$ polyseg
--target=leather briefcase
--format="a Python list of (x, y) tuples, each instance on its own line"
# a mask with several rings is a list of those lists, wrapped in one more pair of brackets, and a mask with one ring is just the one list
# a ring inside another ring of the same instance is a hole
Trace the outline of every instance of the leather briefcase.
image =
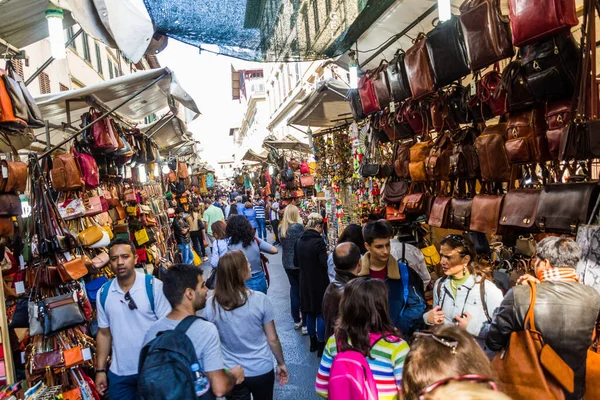
[(428, 224), (433, 227), (443, 228), (447, 228), (449, 224), (449, 215), (452, 198), (448, 197), (439, 196), (435, 198), (435, 199), (431, 208), (429, 216)]
[(504, 199), (499, 225), (518, 228), (522, 230), (530, 230), (535, 229), (536, 214), (541, 193), (541, 189), (516, 189), (508, 192)]
[(428, 212), (427, 208), (429, 195), (425, 192), (415, 193), (413, 191), (413, 187), (411, 184), (411, 190), (409, 190), (410, 193), (405, 196), (402, 200), (399, 210), (401, 213), (412, 214), (416, 214), (420, 215)]
[(575, 1), (571, 0), (549, 0), (542, 3), (538, 0), (510, 0), (509, 3), (512, 40), (515, 46), (521, 47), (530, 43), (536, 42), (562, 31), (568, 31), (570, 27), (577, 26), (578, 22), (576, 11)]
[(399, 48), (394, 57), (389, 63), (387, 68), (388, 80), (392, 99), (397, 102), (402, 101), (412, 96), (404, 62), (405, 58), (405, 52)]
[(426, 43), (436, 85), (439, 88), (447, 85), (458, 79), (469, 74), (470, 70), (468, 63), (466, 47), (464, 41), (461, 24), (458, 17), (452, 15), (450, 20), (438, 23), (436, 27), (428, 33)]
[(386, 207), (386, 220), (390, 222), (401, 222), (405, 220), (406, 220), (406, 216), (404, 213), (400, 212), (399, 207), (396, 205), (388, 204)]
[(458, 199), (454, 198), (451, 200), (450, 213), (450, 219), (449, 228), (454, 229), (465, 231), (468, 231), (470, 228), (472, 204), (472, 199)]
[(417, 100), (435, 91), (435, 83), (430, 61), (426, 45), (426, 36), (421, 33), (417, 38), (413, 46), (406, 51), (405, 62), (406, 71), (413, 99)]
[(585, 183), (568, 183), (550, 184), (545, 186), (540, 196), (535, 222), (537, 227), (543, 231), (547, 231), (568, 232), (574, 235), (577, 233), (577, 226), (582, 223), (587, 223), (600, 190), (597, 182), (587, 182)]
[(499, 229), (499, 219), (503, 201), (505, 195), (492, 195), (480, 194), (473, 197), (470, 230), (493, 235), (497, 234)]
[(477, 71), (503, 59), (512, 57), (514, 53), (509, 31), (509, 24), (501, 14), (498, 0), (465, 0), (460, 7), (460, 18), (467, 48), (467, 53), (472, 71)]

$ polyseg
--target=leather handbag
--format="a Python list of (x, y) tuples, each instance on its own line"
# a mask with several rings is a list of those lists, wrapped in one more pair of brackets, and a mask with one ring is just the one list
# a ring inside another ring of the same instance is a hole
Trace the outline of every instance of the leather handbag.
[(384, 109), (389, 106), (391, 99), (388, 82), (387, 72), (387, 68), (388, 64), (385, 60), (382, 60), (378, 68), (374, 71), (373, 76), (373, 82), (380, 109)]
[(464, 199), (454, 198), (451, 200), (450, 211), (450, 219), (449, 228), (458, 230), (467, 231), (470, 229), (472, 206), (472, 199)]
[(480, 136), (475, 139), (475, 146), (477, 153), (479, 162), (481, 177), (484, 182), (508, 182), (511, 177), (511, 164), (507, 154), (505, 145), (506, 141), (506, 123), (500, 123), (496, 125), (491, 125), (486, 128)]
[(303, 187), (311, 187), (315, 185), (315, 183), (314, 176), (310, 175), (303, 175), (301, 176), (300, 177), (300, 186)]
[[(70, 368), (79, 365), (83, 364), (84, 362), (82, 351), (80, 346), (76, 346), (71, 348), (63, 350), (63, 355), (65, 364), (65, 368)], [(65, 400), (65, 397), (63, 393), (63, 400)]]
[(138, 245), (141, 246), (149, 242), (150, 240), (147, 229), (141, 229), (137, 231), (136, 230), (135, 234), (135, 238)]
[(106, 276), (103, 275), (99, 277), (89, 281), (85, 283), (86, 292), (91, 303), (96, 305), (97, 296), (98, 292), (105, 283), (109, 281)]
[(66, 283), (75, 280), (79, 279), (83, 277), (88, 274), (88, 270), (84, 263), (83, 258), (79, 257), (75, 257), (69, 261), (63, 262), (58, 262), (58, 270), (61, 280)]
[(428, 246), (420, 249), (423, 255), (426, 264), (429, 269), (432, 270), (437, 266), (438, 266), (441, 261), (441, 257), (437, 249), (434, 245), (428, 245)]
[(20, 162), (15, 162), (3, 160), (0, 163), (0, 192), (18, 192), (22, 193), (25, 192), (27, 184), (27, 164)]
[(38, 310), (40, 305), (36, 302), (29, 300), (27, 304), (28, 308), (29, 335), (32, 337), (43, 334), (44, 332), (42, 324), (39, 318), (39, 314)]
[(491, 112), (495, 116), (500, 116), (505, 114), (509, 111), (507, 102), (506, 93), (501, 87), (501, 80), (502, 76), (499, 71), (499, 64), (495, 62), (493, 70), (488, 72), (482, 76), (478, 83), (477, 93), (481, 101), (488, 106)]
[(21, 202), (19, 196), (15, 194), (1, 193), (0, 196), (0, 217), (4, 217), (21, 216), (22, 212)]
[(60, 215), (63, 220), (67, 221), (82, 217), (86, 215), (86, 208), (82, 199), (77, 197), (73, 197), (69, 194), (68, 196), (58, 202), (57, 207)]
[(89, 247), (96, 243), (100, 241), (106, 233), (100, 226), (96, 225), (92, 225), (79, 232), (78, 238), (82, 246)]
[(469, 60), (472, 71), (477, 71), (503, 59), (512, 57), (514, 53), (513, 47), (511, 41), (508, 21), (502, 15), (500, 9), (498, 0), (465, 0), (460, 7), (460, 18), (462, 25)]
[(49, 351), (35, 354), (32, 357), (31, 366), (31, 370), (34, 375), (40, 375), (45, 373), (47, 369), (59, 369), (64, 367), (64, 359), (60, 350), (56, 349), (56, 350)]
[(409, 167), (410, 161), (410, 149), (415, 144), (414, 140), (409, 140), (401, 142), (397, 142), (394, 153), (394, 158), (393, 162), (395, 174), (400, 178), (410, 178), (410, 171)]
[(177, 174), (179, 179), (185, 179), (189, 177), (189, 172), (186, 163), (179, 161), (181, 162), (178, 162)]
[(405, 195), (402, 200), (399, 209), (400, 212), (404, 214), (415, 214), (420, 215), (428, 213), (430, 211), (426, 208), (429, 204), (429, 194), (424, 191), (418, 193), (415, 183), (411, 183), (408, 194)]
[(124, 195), (124, 199), (126, 202), (137, 203), (138, 201), (138, 199), (136, 195), (135, 189), (131, 188), (129, 188), (125, 190)]
[(405, 52), (400, 48), (392, 59), (388, 64), (387, 69), (388, 81), (392, 99), (397, 102), (405, 100), (411, 97), (411, 91), (407, 75), (404, 61), (405, 57)]
[(575, 235), (577, 231), (577, 226), (581, 223), (586, 223), (589, 219), (593, 206), (600, 192), (600, 186), (595, 182), (588, 182), (586, 183), (550, 184), (545, 186), (540, 196), (535, 222), (537, 227), (542, 231), (547, 231), (566, 232)]
[[(85, 202), (86, 208), (86, 216), (90, 217), (98, 215), (108, 210), (107, 203), (104, 201), (103, 203), (103, 197), (99, 196), (94, 196), (87, 199), (87, 202)], [(105, 207), (102, 206), (105, 205)]]
[(427, 50), (425, 34), (420, 33), (417, 37), (413, 46), (406, 51), (405, 60), (405, 65), (407, 76), (411, 90), (413, 100), (417, 100), (427, 95), (432, 94), (435, 90), (435, 82), (432, 68)]
[(515, 46), (521, 47), (528, 44), (533, 43), (552, 36), (562, 31), (569, 31), (571, 27), (578, 25), (578, 19), (576, 15), (576, 8), (574, 0), (548, 0), (541, 3), (535, 0), (509, 0), (511, 30), (512, 34), (512, 41)]
[(478, 194), (473, 198), (471, 215), (470, 230), (484, 233), (492, 235), (496, 235), (499, 230), (499, 219), (503, 201), (504, 199), (504, 195), (496, 195)]
[(470, 70), (467, 57), (467, 51), (463, 36), (461, 23), (458, 17), (452, 15), (450, 19), (446, 21), (438, 23), (433, 30), (427, 34), (426, 44), (435, 82), (438, 88), (443, 87), (469, 74)]
[(359, 80), (358, 87), (359, 94), (363, 109), (363, 114), (368, 115), (378, 111), (380, 111), (379, 103), (377, 97), (374, 85), (372, 78), (372, 71), (367, 71), (363, 77)]
[(71, 191), (80, 190), (84, 184), (76, 160), (72, 154), (60, 154), (53, 159), (53, 167), (50, 173), (51, 180), (53, 188), (58, 191)]
[(12, 219), (12, 217), (2, 217), (4, 218), (0, 218), (0, 237), (7, 238), (9, 238), (13, 236), (15, 231), (15, 224)]
[(428, 120), (429, 116), (420, 107), (418, 103), (411, 100), (406, 100), (403, 104), (396, 117), (396, 122), (402, 124), (408, 124), (416, 136), (428, 131), (429, 122)]
[[(483, 102), (476, 90), (477, 86), (477, 82), (473, 82), (467, 86), (467, 87), (463, 94), (462, 104), (461, 109), (466, 111), (466, 114), (469, 122), (480, 123), (484, 122), (494, 117), (487, 103)], [(474, 94), (471, 94), (472, 90), (470, 89), (475, 86)]]
[(579, 48), (570, 32), (565, 32), (551, 38), (522, 47), (519, 51), (521, 58), (522, 71), (530, 89), (537, 100), (541, 102), (545, 101), (560, 100), (572, 96), (574, 91), (579, 60)]
[(524, 110), (532, 108), (536, 102), (535, 96), (529, 86), (529, 84), (524, 75), (521, 66), (521, 62), (517, 60), (509, 63), (503, 70), (500, 86), (496, 89), (497, 93), (502, 92), (506, 92), (506, 103), (509, 111), (513, 111)]
[(480, 164), (478, 155), (475, 146), (475, 142), (479, 132), (474, 128), (470, 127), (466, 127), (451, 135), (450, 138), (453, 146), (449, 158), (449, 175), (451, 178), (466, 179), (474, 179), (480, 177)]
[(453, 84), (448, 87), (444, 94), (444, 98), (448, 108), (448, 112), (447, 121), (451, 128), (454, 129), (458, 128), (460, 124), (472, 123), (472, 116), (470, 110), (464, 100), (467, 89), (463, 86), (459, 84)]
[(85, 318), (77, 300), (77, 294), (73, 292), (53, 297), (47, 298), (43, 301), (45, 311), (50, 323), (45, 325), (43, 334), (48, 335), (52, 333), (71, 326), (84, 323)]
[(349, 104), (355, 121), (361, 121), (367, 116), (363, 112), (363, 108), (358, 89), (348, 89), (346, 100)]
[(425, 162), (412, 162), (409, 164), (410, 178), (413, 182), (425, 182), (429, 180), (429, 177), (427, 173), (427, 168)]
[(25, 121), (29, 120), (28, 119), (28, 110), (26, 102), (22, 92), (18, 84), (12, 78), (5, 74), (0, 74), (0, 77), (4, 82), (5, 87), (8, 93), (12, 103), (15, 117)]
[[(520, 399), (564, 399), (564, 391), (574, 392), (574, 374), (571, 369), (549, 345), (545, 344), (541, 333), (536, 329), (534, 311), (536, 300), (536, 285), (530, 282), (530, 299), (529, 308), (524, 321), (524, 330), (512, 331), (507, 347), (496, 355), (491, 363), (492, 369), (503, 392), (511, 398)], [(513, 367), (519, 365), (518, 370)]]
[(523, 111), (512, 113), (508, 117), (506, 129), (507, 129), (506, 153), (510, 162), (514, 164), (541, 163), (550, 160), (551, 156), (549, 152), (546, 136), (547, 127), (545, 117), (545, 106), (541, 105), (532, 110)]
[(81, 176), (84, 183), (86, 189), (96, 189), (99, 185), (99, 175), (98, 166), (95, 160), (91, 155), (77, 152), (77, 150), (73, 149), (73, 153), (76, 159), (79, 168), (81, 172)]
[(428, 223), (430, 226), (440, 228), (447, 228), (449, 224), (449, 218), (452, 198), (443, 196), (437, 196), (434, 201), (430, 213)]
[(399, 210), (399, 205), (389, 204), (387, 204), (385, 210), (386, 214), (385, 215), (385, 219), (390, 222), (402, 222), (406, 220), (406, 215)]
[(390, 178), (386, 182), (383, 191), (382, 199), (385, 203), (389, 204), (394, 203), (400, 203), (402, 199), (408, 191), (409, 187), (405, 180), (394, 180)]
[(436, 180), (442, 180), (446, 181), (449, 180), (450, 170), (450, 154), (452, 150), (452, 143), (447, 134), (442, 132), (435, 141), (425, 161), (426, 175), (425, 179)]
[(508, 192), (505, 196), (499, 221), (500, 225), (505, 226), (512, 227), (527, 231), (536, 229), (535, 223), (536, 219), (538, 205), (541, 193), (541, 189), (516, 189)]
[(12, 80), (16, 82), (22, 94), (24, 99), (27, 106), (28, 116), (26, 121), (29, 127), (36, 128), (40, 128), (44, 127), (43, 117), (37, 104), (33, 97), (27, 88), (23, 79), (15, 70), (14, 66), (11, 62), (7, 62), (7, 66), (6, 68), (8, 75)]
[(563, 132), (571, 120), (571, 100), (560, 100), (553, 102), (548, 102), (546, 105), (546, 112), (545, 116), (548, 128), (546, 132), (546, 137), (548, 144), (549, 152), (553, 160), (558, 159), (560, 152), (560, 145)]
[(364, 178), (372, 177), (376, 177), (379, 175), (380, 171), (380, 165), (378, 164), (362, 164), (360, 168), (360, 175)]
[(26, 121), (16, 116), (14, 111), (13, 102), (10, 95), (7, 87), (6, 87), (4, 79), (0, 79), (0, 127), (4, 128), (7, 130), (18, 132), (21, 132), (26, 129), (28, 125)]
[[(113, 128), (108, 116), (91, 126), (93, 141), (93, 150), (100, 153), (111, 153), (118, 150), (118, 145)], [(102, 113), (91, 107), (90, 112), (92, 116), (92, 122), (98, 120), (102, 117)]]
[(523, 256), (529, 258), (533, 257), (536, 253), (536, 242), (532, 235), (527, 236), (529, 237), (520, 236), (516, 241), (515, 246), (515, 254)]

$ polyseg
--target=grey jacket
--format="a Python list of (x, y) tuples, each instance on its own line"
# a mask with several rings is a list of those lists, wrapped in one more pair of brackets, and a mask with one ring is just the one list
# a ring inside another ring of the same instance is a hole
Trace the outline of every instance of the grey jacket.
[(289, 226), (285, 238), (280, 235), (280, 240), (282, 251), (282, 264), (285, 269), (297, 269), (294, 265), (294, 250), (297, 240), (301, 237), (305, 230), (303, 224), (297, 223)]
[[(537, 295), (534, 311), (534, 321), (536, 328), (542, 335), (545, 343), (551, 346), (554, 351), (573, 369), (575, 376), (575, 390), (573, 394), (566, 393), (566, 399), (581, 399), (585, 391), (585, 371), (587, 352), (592, 340), (592, 332), (600, 311), (600, 294), (593, 288), (574, 282), (545, 281), (536, 286)], [(516, 286), (507, 293), (489, 330), (486, 341), (487, 346), (494, 350), (501, 350), (508, 344), (511, 332), (523, 330), (525, 317), (529, 308), (530, 298), (530, 286)]]

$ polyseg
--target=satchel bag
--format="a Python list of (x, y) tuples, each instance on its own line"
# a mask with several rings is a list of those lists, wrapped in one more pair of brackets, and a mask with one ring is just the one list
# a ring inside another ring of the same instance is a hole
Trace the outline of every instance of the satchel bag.
[(600, 192), (600, 188), (596, 182), (584, 183), (550, 184), (544, 187), (539, 200), (535, 222), (537, 227), (543, 232), (548, 231), (566, 232), (575, 235), (579, 224), (587, 222), (591, 214), (593, 206)]
[(428, 53), (431, 64), (436, 85), (438, 88), (443, 87), (469, 74), (470, 70), (468, 63), (466, 46), (465, 45), (460, 21), (458, 17), (452, 15), (450, 19), (446, 21), (438, 23), (433, 30), (428, 33), (426, 43)]
[(426, 40), (426, 36), (422, 33), (417, 36), (413, 46), (406, 51), (405, 61), (405, 65), (407, 76), (410, 86), (413, 100), (417, 100), (427, 95), (432, 94), (435, 90), (435, 82), (433, 72), (427, 51)]
[(377, 97), (374, 85), (370, 71), (367, 71), (363, 77), (359, 80), (358, 87), (359, 94), (361, 102), (363, 109), (363, 114), (368, 115), (380, 111), (379, 103)]
[(465, 0), (460, 7), (460, 17), (467, 50), (468, 57), (472, 71), (477, 71), (503, 59), (512, 57), (514, 52), (510, 36), (508, 22), (501, 14), (498, 0)]
[(49, 319), (49, 324), (46, 323), (44, 329), (45, 330), (44, 334), (48, 335), (52, 333), (71, 326), (84, 323), (85, 318), (77, 300), (77, 295), (74, 291), (63, 295), (45, 299), (43, 303), (46, 314)]
[(452, 198), (448, 197), (441, 196), (437, 196), (434, 201), (430, 213), (428, 223), (430, 226), (440, 228), (447, 228), (449, 224), (449, 218)]
[(499, 219), (503, 201), (505, 195), (494, 195), (478, 194), (473, 198), (471, 215), (470, 230), (484, 233), (492, 235), (498, 234), (499, 228)]
[(425, 161), (426, 171), (427, 174), (426, 179), (428, 178), (432, 180), (442, 180), (446, 181), (449, 180), (450, 170), (450, 154), (452, 150), (451, 146), (452, 144), (447, 134), (445, 133), (441, 133), (434, 143)]
[(81, 172), (82, 179), (85, 185), (86, 189), (94, 189), (98, 187), (99, 183), (99, 172), (97, 164), (95, 160), (91, 155), (83, 153), (78, 153), (77, 150), (73, 149), (74, 154)]
[(358, 89), (350, 89), (347, 93), (346, 101), (349, 103), (353, 116), (354, 120), (358, 122), (363, 120), (367, 116), (363, 112), (363, 108)]
[(22, 193), (25, 192), (27, 184), (27, 164), (20, 162), (13, 162), (4, 160), (0, 162), (0, 192), (18, 192)]
[(380, 109), (384, 109), (389, 106), (391, 99), (388, 85), (387, 68), (387, 62), (384, 60), (382, 60), (378, 68), (374, 71), (373, 76), (373, 82)]
[(475, 147), (479, 162), (481, 177), (484, 182), (508, 182), (511, 178), (511, 164), (507, 154), (505, 145), (507, 133), (506, 130), (506, 123), (500, 123), (496, 125), (491, 125), (487, 127), (480, 136), (475, 139)]
[(428, 180), (426, 162), (427, 158), (434, 147), (434, 143), (431, 139), (427, 141), (419, 142), (413, 145), (410, 149), (410, 160), (409, 167), (410, 177), (412, 181), (419, 182), (424, 182)]
[(401, 49), (399, 49), (388, 65), (387, 70), (388, 80), (392, 99), (397, 102), (405, 100), (412, 96), (404, 62), (405, 56), (405, 52)]
[(460, 129), (456, 134), (451, 135), (451, 140), (453, 145), (451, 153), (449, 157), (449, 176), (453, 178), (464, 179), (472, 179), (480, 177), (480, 163), (476, 148), (474, 143), (479, 132), (474, 127)]
[[(534, 312), (536, 300), (536, 285), (529, 282), (530, 288), (530, 302), (528, 311), (525, 318), (523, 331), (512, 331), (507, 347), (496, 355), (491, 364), (493, 370), (503, 392), (512, 398), (519, 399), (564, 399), (564, 390), (574, 392), (574, 374), (571, 369), (550, 346), (544, 343), (541, 333), (536, 330)], [(519, 369), (515, 369), (514, 365), (519, 365)]]
[(549, 152), (553, 160), (558, 159), (560, 152), (560, 145), (563, 132), (571, 120), (571, 100), (561, 100), (547, 103), (545, 116), (548, 128), (546, 132), (546, 137), (548, 144)]
[(523, 256), (529, 258), (533, 257), (536, 253), (536, 244), (535, 240), (532, 235), (527, 237), (521, 236), (516, 240), (515, 249), (515, 254)]
[(464, 199), (454, 198), (451, 200), (450, 211), (450, 219), (449, 228), (463, 231), (467, 231), (470, 229), (472, 206), (472, 199)]
[(53, 167), (50, 174), (52, 185), (56, 191), (69, 191), (80, 190), (84, 183), (81, 177), (77, 162), (72, 154), (60, 154), (53, 159)]
[(393, 162), (395, 175), (401, 178), (410, 178), (410, 171), (409, 167), (410, 161), (410, 149), (415, 144), (414, 140), (407, 140), (409, 141), (397, 142), (396, 146), (394, 153), (395, 154)]
[(66, 283), (75, 280), (79, 279), (83, 277), (88, 274), (88, 270), (84, 263), (83, 258), (79, 257), (75, 257), (69, 261), (63, 262), (58, 262), (58, 271), (62, 281)]
[(398, 205), (388, 204), (385, 210), (386, 214), (385, 215), (385, 219), (390, 222), (402, 222), (406, 220), (406, 216), (404, 213), (400, 212), (399, 207)]
[(399, 207), (399, 211), (404, 214), (413, 214), (422, 215), (427, 213), (430, 211), (426, 208), (429, 204), (429, 194), (424, 191), (418, 193), (414, 183), (412, 183), (408, 194), (404, 196)]
[(439, 253), (437, 249), (434, 245), (429, 245), (421, 249), (420, 249), (424, 257), (425, 262), (429, 270), (433, 270), (441, 262), (441, 258)]
[(21, 202), (19, 196), (15, 194), (3, 193), (0, 196), (0, 217), (4, 217), (21, 216), (23, 212), (22, 211)]
[(402, 199), (408, 191), (408, 185), (405, 180), (398, 180), (388, 179), (384, 186), (382, 198), (384, 202), (389, 204), (394, 203), (400, 203)]
[(548, 147), (546, 136), (547, 127), (545, 117), (545, 109), (543, 105), (531, 110), (511, 113), (508, 118), (506, 127), (508, 139), (505, 144), (506, 149), (506, 153), (510, 162), (514, 164), (542, 163), (551, 159)]
[(509, 0), (511, 30), (512, 34), (512, 41), (515, 46), (521, 47), (530, 43), (536, 42), (554, 35), (562, 31), (569, 31), (571, 27), (579, 25), (576, 13), (575, 1), (571, 0), (548, 0), (541, 3), (535, 0)]
[(541, 189), (516, 189), (508, 192), (504, 199), (499, 225), (517, 228), (521, 230), (532, 230), (536, 228), (535, 224), (538, 205), (541, 193)]

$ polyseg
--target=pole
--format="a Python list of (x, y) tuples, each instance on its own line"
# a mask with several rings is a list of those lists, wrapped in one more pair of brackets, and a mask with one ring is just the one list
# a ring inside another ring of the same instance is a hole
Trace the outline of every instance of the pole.
[[(150, 128), (151, 134), (146, 133), (147, 137), (151, 138), (176, 116), (175, 115), (174, 113), (169, 114), (171, 115), (166, 115), (159, 121)], [(159, 128), (153, 130), (161, 121), (165, 119), (166, 116), (166, 120), (161, 124)]]
[(99, 118), (93, 121), (89, 124), (82, 128), (74, 134), (68, 138), (62, 141), (51, 149), (47, 150), (38, 157), (39, 160), (43, 159), (58, 148), (69, 142), (74, 139), (78, 136), (84, 131), (98, 122), (104, 119), (115, 111), (135, 98), (158, 82), (170, 73), (165, 72), (144, 87), (140, 89), (112, 109), (106, 112)]

